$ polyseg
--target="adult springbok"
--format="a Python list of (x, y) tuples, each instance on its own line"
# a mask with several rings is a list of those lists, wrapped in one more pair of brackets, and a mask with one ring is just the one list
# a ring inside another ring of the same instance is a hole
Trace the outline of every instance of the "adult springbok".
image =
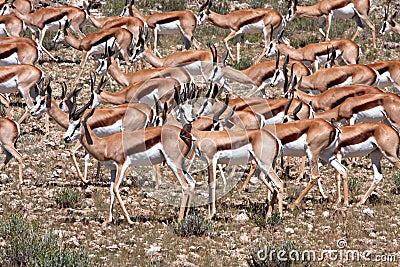
[[(128, 212), (120, 195), (119, 187), (129, 166), (149, 166), (165, 162), (177, 178), (182, 188), (182, 200), (178, 217), (178, 221), (182, 220), (185, 214), (185, 209), (189, 209), (192, 196), (194, 192), (195, 182), (188, 172), (186, 166), (190, 166), (193, 155), (193, 145), (194, 139), (190, 133), (176, 126), (168, 125), (156, 127), (151, 127), (140, 130), (132, 131), (126, 131), (101, 138), (95, 135), (95, 134), (87, 122), (96, 109), (92, 109), (86, 116), (80, 118), (80, 122), (82, 126), (80, 138), (81, 143), (89, 153), (92, 156), (98, 160), (105, 163), (105, 166), (111, 170), (110, 201), (109, 212), (104, 224), (112, 223), (113, 217), (113, 210), (114, 198), (116, 197), (126, 221), (130, 224), (133, 224)], [(67, 142), (71, 140), (69, 134), (72, 130), (68, 129), (63, 139)], [(91, 100), (81, 109), (86, 110), (91, 104)], [(70, 116), (74, 116), (76, 110), (75, 106), (71, 111)], [(80, 116), (83, 116), (83, 112), (80, 112)]]
[(210, 10), (212, 4), (212, 0), (207, 0), (200, 8), (198, 22), (200, 25), (206, 20), (218, 27), (231, 30), (231, 32), (228, 36), (224, 38), (224, 43), (230, 57), (233, 59), (232, 53), (228, 45), (228, 41), (233, 38), (236, 37), (237, 52), (236, 61), (240, 62), (240, 48), (241, 36), (246, 33), (256, 33), (263, 32), (264, 49), (260, 56), (256, 59), (255, 63), (257, 63), (261, 60), (267, 49), (269, 41), (274, 32), (280, 32), (285, 25), (285, 21), (280, 13), (276, 10), (272, 8), (263, 8), (234, 11), (226, 15), (219, 14)]
[(363, 29), (362, 21), (366, 23), (371, 30), (372, 36), (373, 48), (376, 48), (376, 39), (375, 26), (368, 17), (372, 2), (369, 0), (337, 0), (333, 1), (329, 0), (323, 0), (311, 6), (298, 6), (298, 0), (290, 0), (288, 8), (288, 13), (285, 18), (290, 21), (297, 17), (298, 18), (315, 18), (324, 17), (325, 19), (323, 24), (319, 30), (325, 37), (325, 41), (329, 40), (329, 34), (332, 18), (341, 18), (343, 19), (350, 18), (354, 19), (357, 25), (357, 30), (351, 39), (354, 41)]
[(140, 13), (140, 12), (134, 5), (134, 0), (126, 0), (125, 6), (120, 16), (132, 16), (138, 18), (144, 22), (152, 30), (154, 38), (154, 51), (156, 55), (161, 56), (157, 48), (158, 39), (158, 35), (181, 34), (183, 38), (185, 46), (185, 49), (189, 49), (193, 43), (196, 49), (200, 49), (200, 44), (196, 40), (193, 35), (196, 28), (197, 22), (196, 17), (193, 12), (189, 10), (177, 11), (163, 12), (159, 12), (146, 16)]

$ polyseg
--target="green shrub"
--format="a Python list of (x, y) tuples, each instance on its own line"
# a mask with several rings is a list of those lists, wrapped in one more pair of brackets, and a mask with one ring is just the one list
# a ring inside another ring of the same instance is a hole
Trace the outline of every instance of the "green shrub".
[(59, 237), (51, 232), (49, 229), (43, 230), (39, 223), (35, 222), (31, 223), (26, 222), (22, 215), (15, 213), (5, 217), (0, 220), (0, 237), (6, 242), (0, 250), (0, 261), (3, 266), (61, 266), (96, 266), (89, 258), (87, 254), (82, 251), (77, 252), (64, 247)]
[(278, 210), (275, 210), (272, 212), (270, 217), (266, 218), (266, 215), (267, 211), (264, 203), (253, 203), (251, 202), (246, 205), (247, 212), (249, 216), (258, 226), (263, 227), (271, 226), (272, 227), (281, 224), (284, 220), (284, 218), (280, 215)]
[(393, 182), (395, 186), (394, 190), (396, 194), (400, 194), (400, 173), (395, 174), (392, 178), (392, 182)]
[(60, 208), (74, 208), (78, 207), (79, 204), (83, 197), (81, 193), (75, 190), (71, 189), (61, 189), (61, 190), (57, 192), (54, 198), (57, 204)]
[(173, 229), (174, 233), (178, 235), (184, 237), (193, 236), (201, 236), (211, 229), (211, 221), (206, 221), (201, 217), (196, 214), (189, 214), (189, 215), (185, 217), (182, 221), (173, 225)]

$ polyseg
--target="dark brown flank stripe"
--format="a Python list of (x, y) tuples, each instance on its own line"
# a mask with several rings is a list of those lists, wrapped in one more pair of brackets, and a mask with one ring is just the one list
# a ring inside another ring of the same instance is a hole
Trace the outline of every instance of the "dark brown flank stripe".
[(57, 21), (61, 20), (63, 17), (67, 15), (67, 12), (64, 12), (59, 14), (55, 16), (54, 16), (43, 22), (43, 24), (47, 24)]
[(113, 32), (104, 36), (100, 39), (95, 42), (92, 46), (94, 46), (98, 45), (102, 43), (104, 43), (112, 37), (116, 37), (114, 36), (115, 32)]
[(159, 134), (150, 139), (145, 140), (145, 149), (148, 150), (154, 146), (161, 142), (161, 134)]
[(386, 72), (389, 72), (389, 66), (385, 65), (384, 66), (384, 67), (377, 69), (379, 68), (374, 67), (375, 70), (378, 71), (379, 74), (382, 74)]
[(118, 115), (120, 116), (112, 116), (107, 118), (107, 120), (103, 119), (105, 118), (101, 118), (98, 120), (93, 122), (93, 123), (90, 121), (91, 128), (95, 128), (108, 126), (114, 124), (114, 123), (122, 118), (124, 114), (122, 113)]
[(354, 94), (347, 95), (339, 99), (334, 103), (331, 104), (331, 107), (335, 107), (339, 105), (344, 102), (347, 98), (352, 97), (360, 96), (365, 95), (365, 89), (364, 91), (360, 91)]
[(6, 72), (5, 76), (4, 74), (3, 76), (1, 72), (0, 75), (0, 83), (2, 83), (9, 80), (15, 76), (17, 74), (14, 72)]
[(371, 109), (372, 108), (382, 105), (382, 100), (380, 99), (376, 99), (378, 100), (375, 100), (368, 102), (362, 104), (353, 108), (352, 111), (354, 113), (356, 113)]
[(279, 138), (281, 141), (282, 145), (284, 145), (292, 142), (298, 139), (304, 134), (308, 131), (308, 127), (303, 129), (299, 132), (297, 132), (291, 133), (285, 136), (279, 136)]
[(337, 85), (344, 82), (344, 80), (345, 82), (348, 76), (347, 75), (343, 75), (339, 77), (334, 80), (333, 80), (327, 84), (327, 88), (329, 88), (335, 85)]
[(344, 147), (346, 147), (352, 145), (359, 144), (365, 141), (372, 136), (373, 136), (373, 130), (371, 130), (365, 133), (362, 133), (345, 140), (341, 139), (339, 143), (337, 148), (335, 149), (335, 153), (336, 153), (342, 149)]
[(328, 54), (326, 53), (331, 51), (330, 50), (332, 49), (332, 47), (336, 50), (338, 49), (337, 46), (334, 46), (330, 44), (328, 44), (327, 43), (326, 48), (321, 48), (321, 50), (316, 53), (316, 56), (324, 55)]
[(263, 17), (266, 15), (262, 13), (261, 14), (255, 17), (250, 18), (239, 22), (241, 23), (239, 24), (237, 29), (234, 30), (238, 30), (242, 27), (247, 25), (256, 23), (263, 19)]
[(18, 51), (18, 47), (15, 46), (11, 49), (7, 50), (2, 53), (0, 53), (0, 59), (4, 59), (10, 57), (13, 53), (17, 53)]
[(168, 17), (164, 19), (159, 20), (158, 19), (157, 24), (164, 24), (179, 20), (179, 17), (175, 16), (173, 17)]

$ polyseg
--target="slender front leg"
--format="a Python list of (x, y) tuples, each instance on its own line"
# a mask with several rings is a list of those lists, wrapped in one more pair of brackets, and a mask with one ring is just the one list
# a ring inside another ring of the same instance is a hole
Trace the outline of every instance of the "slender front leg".
[(131, 220), (123, 201), (120, 195), (119, 191), (119, 187), (123, 179), (124, 175), (126, 171), (129, 166), (126, 164), (123, 165), (118, 167), (118, 169), (115, 184), (114, 182), (113, 190), (117, 199), (123, 214), (128, 224), (132, 225), (133, 223), (133, 221)]
[[(110, 192), (110, 201), (109, 212), (107, 218), (104, 222), (103, 225), (107, 225), (107, 224), (112, 222), (113, 218), (112, 212), (113, 208), (114, 199), (115, 197), (113, 187), (114, 189), (114, 186), (116, 178), (117, 170), (111, 170), (111, 175)], [(117, 168), (118, 170), (118, 167)]]
[(381, 162), (382, 154), (378, 151), (376, 150), (370, 154), (370, 159), (371, 157), (373, 167), (374, 175), (373, 181), (370, 186), (366, 193), (365, 193), (361, 199), (356, 205), (357, 206), (364, 204), (371, 194), (375, 189), (383, 177), (380, 160)]
[(257, 168), (257, 164), (255, 163), (253, 163), (249, 172), (249, 173), (246, 178), (242, 185), (238, 190), (238, 193), (241, 193), (247, 186), (250, 181), (250, 180)]
[(87, 177), (88, 176), (83, 176), (80, 170), (79, 165), (76, 158), (76, 151), (82, 146), (80, 142), (78, 142), (71, 150), (72, 158), (74, 166), (77, 172), (78, 177), (82, 180), (82, 182), (86, 184), (88, 182)]
[(229, 57), (233, 60), (234, 60), (234, 58), (230, 49), (228, 45), (228, 41), (234, 37), (236, 36), (236, 32), (234, 31), (233, 31), (224, 39), (224, 43), (226, 48), (228, 52)]
[(215, 192), (216, 186), (216, 179), (215, 174), (216, 176), (216, 171), (217, 159), (213, 159), (211, 164), (209, 164), (208, 169), (209, 177), (208, 181), (209, 191), (209, 206), (208, 210), (209, 215), (205, 219), (209, 220), (215, 215), (216, 211), (216, 196)]
[(240, 49), (241, 39), (241, 35), (236, 35), (236, 39), (237, 53), (237, 62), (239, 62), (241, 58), (240, 57)]

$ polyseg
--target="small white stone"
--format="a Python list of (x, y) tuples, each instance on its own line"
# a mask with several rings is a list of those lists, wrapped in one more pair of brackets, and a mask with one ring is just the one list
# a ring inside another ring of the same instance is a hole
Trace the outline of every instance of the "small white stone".
[(374, 217), (374, 211), (369, 208), (366, 208), (362, 210), (362, 213), (367, 215), (371, 217)]
[(150, 254), (156, 252), (160, 252), (161, 250), (161, 246), (155, 246), (151, 245), (150, 248), (149, 247), (146, 251), (147, 254)]
[(240, 214), (236, 216), (235, 216), (234, 220), (237, 221), (248, 221), (249, 219), (248, 215), (246, 213), (242, 213)]
[(329, 215), (329, 211), (325, 211), (321, 214), (325, 217), (328, 217)]
[(294, 234), (294, 229), (292, 228), (286, 228), (285, 231), (285, 233)]

